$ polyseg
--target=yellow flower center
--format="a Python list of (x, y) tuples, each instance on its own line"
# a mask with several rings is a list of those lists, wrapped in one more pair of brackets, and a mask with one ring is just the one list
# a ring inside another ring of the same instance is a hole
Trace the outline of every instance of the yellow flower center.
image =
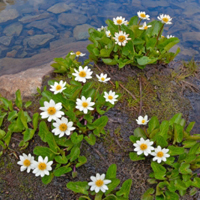
[(62, 123), (62, 125), (61, 123), (59, 127), (60, 131), (66, 131), (68, 127), (67, 126), (65, 123)]
[(145, 120), (143, 118), (142, 123), (145, 123)]
[(162, 35), (161, 38), (165, 38), (166, 37)]
[(42, 162), (38, 164), (38, 168), (41, 170), (45, 170), (47, 167), (48, 166), (44, 163)]
[(56, 90), (60, 90), (62, 88), (61, 85), (57, 85), (56, 88)]
[(114, 97), (110, 95), (109, 94), (108, 99), (112, 100), (113, 98)]
[(144, 30), (147, 30), (148, 28), (148, 26), (146, 26), (145, 25)]
[(100, 79), (103, 81), (106, 79), (103, 77)]
[(23, 165), (27, 167), (30, 166), (31, 163), (30, 160), (26, 159), (25, 161), (24, 159)]
[(98, 180), (95, 182), (96, 186), (100, 187), (105, 183), (101, 180)]
[(84, 71), (80, 71), (79, 74), (80, 77), (85, 77), (86, 76), (86, 72)]
[(82, 53), (79, 51), (77, 51), (76, 54), (78, 56)]
[(162, 19), (164, 22), (168, 22), (170, 20), (166, 17), (165, 17)]
[(146, 14), (142, 13), (141, 12), (140, 17), (145, 18), (146, 16)]
[(128, 20), (127, 23), (128, 24), (129, 24)]
[(57, 112), (56, 111), (55, 107), (50, 107), (47, 109), (47, 112), (49, 115), (53, 115)]
[(164, 153), (161, 151), (160, 150), (157, 154), (157, 157), (161, 157), (159, 158), (163, 157)]
[(147, 149), (147, 145), (143, 143), (143, 144), (140, 145), (140, 149), (143, 150), (143, 151)]
[(88, 103), (87, 102), (83, 102), (82, 105), (84, 108), (88, 107)]
[(126, 39), (125, 36), (122, 35), (118, 37), (119, 42), (122, 42)]
[(120, 20), (119, 18), (117, 21), (117, 24), (121, 24), (122, 22), (121, 18)]
[(111, 33), (108, 33), (108, 36), (111, 36)]

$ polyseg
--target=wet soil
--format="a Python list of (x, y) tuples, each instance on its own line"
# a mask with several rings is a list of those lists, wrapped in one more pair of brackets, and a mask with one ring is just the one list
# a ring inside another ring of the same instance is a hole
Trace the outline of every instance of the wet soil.
[[(200, 119), (196, 105), (200, 98), (200, 92), (196, 89), (200, 89), (199, 81), (200, 74), (197, 69), (189, 78), (182, 80), (180, 77), (189, 73), (183, 66), (181, 62), (175, 62), (165, 66), (159, 65), (152, 66), (147, 66), (144, 71), (128, 66), (120, 70), (116, 66), (110, 67), (98, 64), (99, 68), (110, 75), (113, 83), (117, 81), (130, 91), (134, 98), (119, 86), (118, 89), (114, 89), (112, 84), (106, 84), (103, 89), (109, 91), (110, 89), (120, 91), (123, 95), (115, 107), (105, 114), (110, 118), (106, 127), (106, 135), (99, 138), (94, 146), (90, 146), (83, 141), (81, 155), (87, 156), (87, 163), (77, 169), (78, 176), (73, 179), (71, 173), (58, 177), (54, 177), (53, 181), (47, 185), (43, 185), (41, 178), (35, 177), (33, 173), (20, 172), (20, 167), (17, 163), (17, 158), (22, 152), (33, 154), (33, 148), (38, 145), (43, 145), (39, 137), (36, 135), (26, 150), (20, 151), (18, 145), (23, 136), (19, 134), (13, 134), (10, 145), (11, 151), (5, 151), (3, 156), (0, 159), (0, 200), (46, 200), (50, 199), (59, 200), (77, 200), (79, 195), (67, 189), (66, 184), (70, 181), (90, 181), (90, 176), (98, 173), (105, 173), (109, 165), (115, 163), (117, 166), (117, 178), (121, 179), (121, 184), (127, 179), (131, 178), (133, 182), (130, 194), (130, 200), (139, 200), (144, 192), (151, 186), (147, 182), (148, 175), (151, 171), (150, 164), (150, 160), (134, 162), (129, 159), (129, 152), (133, 152), (133, 146), (128, 137), (133, 134), (134, 129), (138, 126), (135, 120), (139, 114), (143, 115), (147, 114), (150, 117), (154, 115), (158, 116), (159, 120), (169, 119), (178, 112), (183, 113), (183, 117), (190, 122), (192, 119), (196, 121), (195, 131), (200, 130), (199, 124)], [(34, 97), (34, 104), (29, 112), (33, 113), (37, 111), (39, 106), (39, 97)], [(195, 196), (191, 197), (188, 195), (181, 199), (193, 200), (200, 199), (200, 195), (198, 192)], [(44, 86), (50, 78), (60, 79), (60, 75), (50, 74), (44, 81)], [(94, 74), (99, 72), (97, 68), (94, 68)], [(187, 83), (194, 84), (193, 87)]]

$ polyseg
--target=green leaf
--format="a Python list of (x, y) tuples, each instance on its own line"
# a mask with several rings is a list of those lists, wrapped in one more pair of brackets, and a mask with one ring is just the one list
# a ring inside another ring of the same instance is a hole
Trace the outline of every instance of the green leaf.
[(73, 132), (72, 136), (71, 134), (71, 139), (74, 144), (76, 144), (80, 143), (83, 139), (83, 135), (79, 135), (75, 132)]
[(88, 195), (88, 191), (87, 191), (89, 188), (89, 186), (87, 182), (86, 181), (82, 182), (68, 182), (66, 186), (68, 186), (66, 187), (76, 193), (80, 193), (83, 194)]
[(77, 168), (81, 166), (87, 162), (87, 158), (84, 156), (79, 156), (78, 161), (78, 163), (76, 165)]
[(113, 59), (103, 59), (102, 57), (103, 62), (108, 65), (116, 65), (117, 63), (117, 61)]
[(191, 185), (195, 187), (200, 188), (200, 178), (196, 177), (195, 177)]
[(165, 120), (163, 121), (162, 122), (160, 126), (160, 129), (159, 136), (160, 134), (163, 138), (167, 139), (168, 137), (169, 125), (169, 121)]
[(16, 98), (15, 102), (16, 106), (20, 109), (22, 108), (22, 103), (21, 94), (20, 90), (17, 90), (15, 94), (16, 94)]
[(129, 155), (129, 156), (132, 161), (145, 160), (145, 156), (143, 155), (136, 155), (138, 154), (134, 152), (130, 152)]
[(154, 198), (153, 193), (154, 195), (155, 190), (153, 188), (149, 188), (142, 196), (141, 200), (153, 200)]
[(180, 123), (182, 115), (181, 113), (178, 113), (176, 114), (170, 119), (169, 124), (171, 127), (174, 123), (179, 124)]
[[(13, 119), (17, 118), (18, 114), (17, 111), (14, 110), (10, 112), (9, 111), (8, 118), (7, 117), (8, 121), (12, 121)], [(1, 114), (0, 119), (1, 120), (2, 116)], [(0, 121), (0, 127), (2, 124)], [(5, 115), (7, 114), (5, 113), (4, 113)]]
[(129, 136), (129, 138), (132, 143), (136, 143), (137, 140), (140, 140), (140, 137), (137, 137), (133, 135)]
[[(4, 119), (7, 114), (8, 113), (0, 113), (0, 127), (1, 127)], [(8, 119), (9, 121), (9, 116)], [(9, 114), (10, 114), (10, 113), (9, 112)]]
[(23, 140), (26, 142), (32, 139), (34, 135), (35, 131), (32, 129), (28, 129), (30, 128), (26, 129), (23, 133), (24, 137), (23, 135)]
[(155, 174), (155, 178), (159, 180), (165, 180), (166, 171), (165, 167), (164, 167), (160, 164), (156, 162), (151, 162), (151, 166)]
[(141, 137), (145, 139), (147, 138), (147, 137), (143, 129), (139, 127), (134, 130), (134, 135), (135, 137), (139, 137), (140, 138)]
[(38, 126), (39, 114), (40, 113), (34, 113), (33, 117), (31, 118), (33, 118), (32, 121), (34, 129), (34, 131), (36, 131)]
[(64, 166), (54, 170), (53, 172), (56, 177), (58, 177), (62, 175), (70, 172), (71, 170), (72, 172), (72, 168), (67, 165), (68, 166)]
[(189, 154), (196, 154), (198, 149), (199, 149), (200, 145), (200, 143), (198, 143), (196, 144), (190, 148), (190, 149), (188, 153)]
[(116, 178), (117, 167), (116, 164), (111, 164), (113, 165), (110, 165), (106, 173), (106, 179), (109, 179)]
[(37, 146), (36, 146), (33, 151), (34, 154), (40, 156), (42, 156), (44, 159), (47, 155), (49, 159), (49, 160), (53, 160), (56, 155), (51, 149), (47, 147)]
[(88, 143), (89, 144), (93, 146), (96, 142), (96, 136), (95, 138), (94, 134), (89, 134), (89, 135), (84, 137), (84, 138)]
[(175, 180), (174, 185), (177, 190), (186, 190), (187, 188), (183, 181), (179, 180), (181, 179), (176, 179), (178, 180)]
[(190, 122), (186, 129), (186, 132), (189, 133), (190, 133), (193, 128), (195, 124), (195, 122)]
[(167, 141), (164, 137), (160, 135), (156, 135), (153, 139), (156, 141), (156, 145), (159, 146), (161, 146), (163, 148), (167, 146), (168, 146), (168, 142)]
[(192, 170), (190, 168), (190, 164), (188, 163), (183, 163), (185, 162), (181, 163), (181, 165), (179, 169), (179, 172), (182, 174), (192, 174)]
[(27, 121), (27, 119), (23, 110), (20, 110), (18, 114), (18, 118), (20, 119), (22, 123), (25, 128), (28, 128)]
[(171, 199), (175, 200), (179, 200), (179, 195), (177, 193), (168, 191), (168, 190), (165, 191), (166, 197), (165, 199), (168, 200), (173, 200)]
[(70, 111), (69, 109), (66, 113), (66, 114), (71, 120), (71, 121), (75, 122), (76, 120), (76, 116), (72, 108)]
[(10, 141), (12, 134), (11, 130), (10, 132), (9, 130), (3, 139), (7, 146), (9, 146)]
[(151, 133), (152, 131), (160, 126), (158, 119), (156, 116), (153, 116), (150, 120), (148, 124), (148, 132)]
[(12, 101), (10, 101), (7, 99), (3, 97), (0, 97), (0, 102), (1, 100), (6, 107), (8, 111), (9, 108), (11, 112), (12, 110), (13, 112), (13, 106)]
[(54, 175), (51, 171), (50, 174), (47, 176), (46, 174), (43, 178), (42, 176), (42, 181), (45, 185), (50, 183), (53, 179), (54, 177)]
[(68, 161), (67, 157), (64, 155), (60, 156), (56, 156), (55, 159), (56, 162), (62, 164), (66, 164)]
[(184, 148), (191, 148), (193, 146), (198, 142), (194, 140), (186, 140), (185, 142), (184, 140), (182, 144), (184, 145)]
[(24, 106), (26, 108), (28, 108), (30, 105), (31, 107), (32, 101), (27, 101)]
[(174, 124), (174, 140), (173, 144), (175, 144), (177, 141), (178, 143), (182, 142), (183, 138), (183, 126), (182, 126), (178, 124)]
[(137, 25), (138, 21), (138, 16), (133, 16), (129, 21), (129, 26), (132, 25)]
[(173, 156), (180, 155), (184, 153), (184, 148), (182, 147), (168, 146), (169, 152), (170, 155)]
[(197, 193), (197, 189), (194, 187), (192, 188), (191, 188), (189, 192), (190, 196), (192, 196), (196, 194)]
[(71, 153), (66, 157), (70, 158), (70, 160), (71, 162), (75, 160), (79, 157), (80, 153), (80, 148), (75, 146), (75, 147), (72, 148)]
[(0, 141), (6, 134), (6, 132), (5, 131), (0, 129)]
[(105, 194), (106, 195), (110, 194), (120, 183), (120, 180), (115, 178), (109, 178), (110, 181), (111, 179), (111, 183), (110, 183), (106, 186), (108, 186), (108, 189)]
[(117, 197), (118, 196), (122, 196), (126, 198), (130, 197), (129, 196), (129, 195), (131, 188), (132, 183), (132, 179), (129, 179), (125, 181), (122, 185), (122, 186), (118, 192), (116, 192)]
[(150, 58), (146, 56), (144, 56), (140, 58), (137, 58), (137, 63), (142, 66), (146, 66), (145, 65), (154, 63), (156, 60), (157, 62), (157, 58)]

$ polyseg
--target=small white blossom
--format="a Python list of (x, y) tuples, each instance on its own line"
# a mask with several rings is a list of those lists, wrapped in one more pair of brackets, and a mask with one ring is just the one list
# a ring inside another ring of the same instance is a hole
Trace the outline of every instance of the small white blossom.
[(153, 143), (153, 141), (148, 140), (150, 139), (145, 140), (142, 138), (139, 139), (141, 140), (135, 141), (137, 142), (132, 145), (135, 146), (134, 152), (135, 150), (139, 156), (140, 155), (141, 155), (143, 152), (145, 156), (148, 156), (148, 154), (151, 154), (151, 151), (154, 150), (154, 147), (152, 147)]
[(166, 15), (162, 14), (161, 15), (157, 17), (162, 23), (168, 24), (172, 24), (171, 20), (173, 19), (168, 15), (164, 14)]
[(121, 15), (120, 17), (113, 18), (113, 21), (115, 25), (121, 25), (125, 23), (125, 17), (124, 19)]
[(107, 78), (107, 74), (105, 74), (101, 73), (100, 76), (98, 75), (95, 76), (98, 78), (99, 82), (104, 82), (105, 83), (109, 81), (110, 79), (111, 78)]
[(145, 21), (142, 27), (139, 27), (140, 30), (146, 30), (151, 27), (153, 26), (151, 25), (147, 25)]
[(92, 187), (90, 189), (91, 191), (95, 191), (95, 193), (99, 193), (97, 192), (102, 191), (103, 193), (107, 192), (105, 191), (108, 190), (107, 184), (111, 183), (111, 180), (106, 180), (105, 178), (105, 174), (100, 175), (99, 173), (96, 174), (96, 178), (95, 176), (91, 176), (90, 178), (92, 181), (87, 184)]
[(154, 156), (153, 161), (156, 161), (156, 159), (158, 163), (161, 163), (163, 160), (165, 162), (167, 157), (170, 157), (170, 155), (166, 153), (170, 150), (168, 149), (163, 148), (163, 149), (159, 146), (153, 150), (156, 152), (152, 152), (151, 155)]
[(116, 41), (115, 44), (117, 44), (121, 46), (125, 46), (127, 42), (128, 44), (128, 40), (131, 40), (131, 38), (128, 38), (129, 34), (124, 33), (126, 32), (120, 31), (118, 32), (120, 33), (115, 33), (115, 37), (113, 37), (115, 40)]
[(20, 170), (21, 171), (25, 171), (26, 169), (28, 174), (32, 168), (33, 169), (32, 165), (35, 161), (34, 160), (34, 156), (31, 156), (31, 154), (26, 155), (26, 154), (23, 153), (23, 154), (18, 157), (20, 157), (20, 161), (17, 162), (18, 165), (21, 165)]
[(167, 35), (167, 37), (166, 35), (167, 39), (176, 37), (172, 35)]
[(117, 97), (120, 96), (115, 94), (117, 93), (113, 92), (112, 91), (111, 89), (109, 92), (110, 93), (104, 92), (104, 97), (107, 102), (109, 102), (114, 105), (115, 101), (117, 101)]
[(138, 125), (146, 125), (147, 124), (149, 120), (148, 121), (148, 117), (146, 114), (144, 117), (140, 116), (139, 115), (138, 119), (136, 119)]
[(50, 91), (54, 92), (54, 94), (60, 93), (67, 88), (65, 87), (66, 83), (67, 82), (63, 82), (62, 79), (59, 83), (57, 82), (54, 83), (54, 85), (50, 85), (51, 89), (50, 87)]
[(92, 102), (91, 101), (91, 97), (87, 98), (87, 99), (83, 96), (82, 95), (81, 99), (77, 99), (76, 102), (76, 108), (79, 110), (84, 112), (84, 114), (87, 114), (88, 112), (88, 110), (93, 110), (95, 109), (90, 106), (92, 106), (96, 103)]
[(100, 33), (102, 30), (107, 30), (107, 26), (103, 27), (105, 26), (101, 26), (101, 28), (97, 28), (97, 29)]
[(93, 77), (91, 76), (93, 72), (87, 67), (89, 66), (85, 66), (84, 68), (81, 66), (79, 66), (79, 69), (78, 72), (75, 68), (74, 71), (76, 72), (71, 74), (75, 76), (75, 80), (81, 82), (85, 83), (86, 81), (86, 79), (90, 79)]
[(86, 55), (87, 54), (82, 53), (79, 51), (78, 51), (75, 53), (71, 52), (70, 54), (73, 55), (75, 54), (77, 58), (78, 57), (82, 57)]
[(145, 12), (139, 12), (141, 11), (137, 12), (138, 17), (141, 19), (142, 19), (150, 20), (149, 16), (150, 17), (148, 14), (147, 16)]
[(106, 30), (106, 35), (107, 37), (111, 37), (111, 33), (109, 29), (107, 32)]

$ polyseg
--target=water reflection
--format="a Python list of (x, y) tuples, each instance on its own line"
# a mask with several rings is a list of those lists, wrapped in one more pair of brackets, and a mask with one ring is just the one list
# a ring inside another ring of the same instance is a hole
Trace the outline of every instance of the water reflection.
[[(177, 59), (190, 59), (193, 55), (197, 59), (199, 59), (200, 26), (199, 23), (200, 18), (199, 5), (199, 0), (144, 0), (146, 1), (138, 0), (83, 0), (0, 0), (0, 71), (1, 73), (10, 67), (10, 63), (12, 63), (9, 58), (25, 59), (37, 55), (59, 50), (59, 47), (66, 50), (59, 55), (61, 56), (65, 55), (69, 49), (71, 44), (76, 43), (77, 51), (81, 41), (87, 40), (88, 36), (87, 29), (91, 27), (97, 28), (105, 25), (105, 20), (109, 18), (111, 19), (117, 16), (122, 16), (129, 19), (139, 11), (145, 11), (151, 16), (151, 20), (157, 19), (157, 16), (162, 13), (171, 15), (173, 24), (165, 27), (163, 35), (173, 35), (180, 38), (181, 53)], [(51, 61), (52, 57), (48, 59)]]

